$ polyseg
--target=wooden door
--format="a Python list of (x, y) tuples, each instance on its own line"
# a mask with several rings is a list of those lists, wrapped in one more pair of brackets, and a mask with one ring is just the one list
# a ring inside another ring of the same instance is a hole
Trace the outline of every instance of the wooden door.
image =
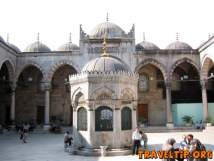
[(139, 120), (139, 119), (143, 117), (145, 119), (146, 119), (147, 124), (148, 122), (148, 104), (138, 104), (137, 114), (138, 112), (137, 116), (138, 122)]

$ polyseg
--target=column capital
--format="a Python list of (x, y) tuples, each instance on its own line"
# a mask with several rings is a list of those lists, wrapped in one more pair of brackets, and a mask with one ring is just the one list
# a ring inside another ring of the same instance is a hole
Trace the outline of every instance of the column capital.
[(169, 80), (165, 80), (165, 87), (169, 89), (171, 88), (172, 84), (173, 83)]
[(16, 82), (11, 82), (10, 85), (11, 91), (14, 92), (15, 92), (17, 86)]
[(52, 90), (51, 89), (51, 82), (41, 82), (41, 86), (44, 91)]

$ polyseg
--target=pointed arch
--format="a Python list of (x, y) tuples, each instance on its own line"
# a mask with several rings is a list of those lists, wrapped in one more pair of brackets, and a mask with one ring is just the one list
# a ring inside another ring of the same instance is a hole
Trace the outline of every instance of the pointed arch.
[(202, 63), (201, 72), (201, 76), (203, 79), (207, 79), (209, 70), (211, 67), (211, 65), (214, 65), (214, 64), (213, 60), (209, 57), (207, 56)]
[(58, 62), (53, 65), (48, 72), (47, 78), (49, 82), (50, 81), (51, 81), (55, 73), (59, 68), (64, 66), (67, 65), (73, 68), (76, 73), (80, 72), (80, 70), (78, 66), (71, 61), (69, 60), (62, 60)]
[(45, 76), (46, 78), (46, 73), (44, 69), (38, 64), (35, 62), (29, 62), (25, 64), (17, 71), (15, 78), (15, 81), (18, 81), (18, 79), (21, 73), (27, 68), (31, 66), (36, 67), (42, 74), (43, 80), (46, 80)]
[(1, 69), (3, 64), (5, 64), (8, 70), (9, 78), (10, 81), (13, 81), (15, 76), (14, 77), (15, 73), (15, 66), (12, 61), (13, 60), (8, 59), (4, 59), (4, 60), (0, 62), (0, 69)]
[(135, 72), (138, 73), (140, 69), (147, 65), (153, 65), (161, 71), (163, 75), (165, 81), (167, 78), (167, 71), (165, 65), (164, 65), (158, 61), (154, 59), (150, 58), (149, 58), (147, 59), (146, 59), (142, 61), (141, 60), (141, 64), (140, 62), (135, 69)]
[(195, 62), (188, 58), (183, 58), (178, 60), (172, 65), (172, 67), (170, 69), (169, 73), (169, 77), (172, 79), (174, 71), (176, 68), (177, 67), (181, 64), (185, 62), (192, 65), (194, 67), (195, 67), (196, 70), (199, 76), (200, 76), (200, 68)]

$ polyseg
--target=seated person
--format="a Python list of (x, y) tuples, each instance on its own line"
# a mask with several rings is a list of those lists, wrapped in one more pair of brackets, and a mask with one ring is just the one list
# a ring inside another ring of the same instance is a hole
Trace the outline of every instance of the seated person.
[(73, 138), (69, 135), (69, 131), (66, 131), (65, 135), (64, 136), (64, 143), (66, 147), (69, 146), (71, 146)]

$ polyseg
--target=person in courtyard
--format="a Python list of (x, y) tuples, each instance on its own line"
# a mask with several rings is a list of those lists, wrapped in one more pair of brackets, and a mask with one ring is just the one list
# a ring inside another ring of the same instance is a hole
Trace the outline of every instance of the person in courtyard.
[(71, 146), (73, 138), (69, 135), (69, 131), (65, 131), (67, 132), (64, 134), (64, 142), (65, 148), (69, 146)]
[(141, 135), (141, 139), (140, 143), (143, 151), (144, 150), (148, 147), (147, 146), (148, 138), (146, 134), (144, 132), (140, 131), (139, 132)]
[(132, 134), (133, 146), (133, 155), (136, 154), (137, 156), (139, 148), (141, 139), (141, 135), (139, 131), (139, 130), (138, 126)]
[(22, 129), (20, 131), (20, 139), (24, 142), (22, 143), (27, 143), (27, 138), (29, 130), (29, 124), (25, 122)]
[[(162, 149), (164, 151), (170, 152), (174, 152), (176, 149), (175, 150), (174, 145), (176, 142), (174, 138), (171, 138), (167, 140), (165, 144), (163, 144)], [(175, 159), (173, 158), (164, 158), (163, 161), (175, 161)]]

